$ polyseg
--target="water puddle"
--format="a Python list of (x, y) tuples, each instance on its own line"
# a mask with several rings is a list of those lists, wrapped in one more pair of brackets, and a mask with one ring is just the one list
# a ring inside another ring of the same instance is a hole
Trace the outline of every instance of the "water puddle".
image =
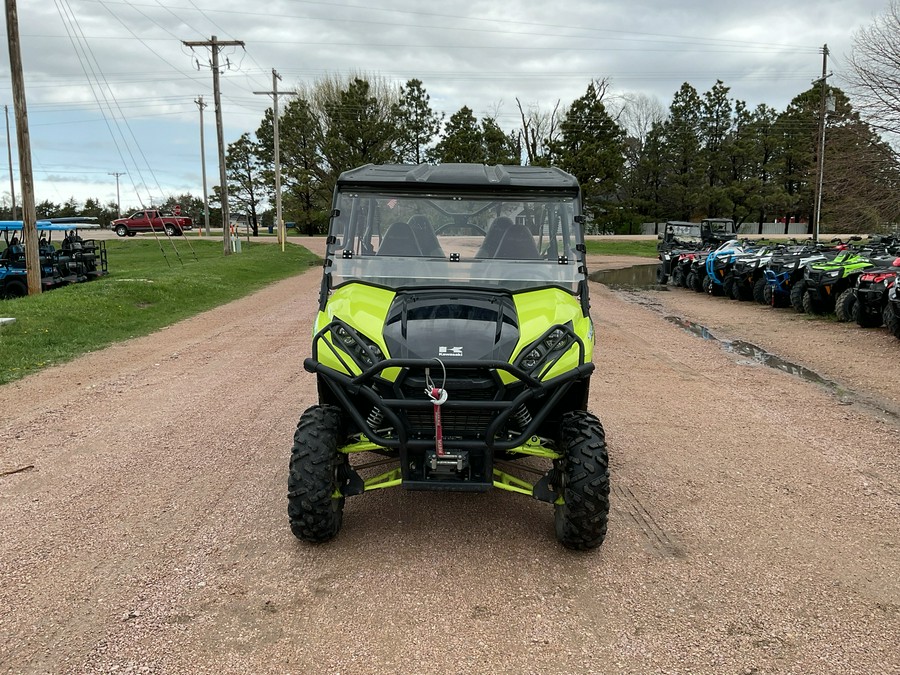
[(666, 289), (666, 287), (657, 284), (656, 277), (656, 264), (643, 264), (619, 269), (601, 270), (589, 274), (589, 279), (615, 289), (640, 289), (651, 288)]
[(836, 393), (842, 389), (837, 383), (826, 379), (817, 373), (805, 367), (783, 359), (766, 351), (760, 347), (748, 342), (737, 340), (721, 340), (715, 337), (705, 326), (674, 316), (665, 316), (666, 320), (703, 339), (718, 342), (725, 350), (747, 358), (749, 362), (761, 364), (825, 387)]

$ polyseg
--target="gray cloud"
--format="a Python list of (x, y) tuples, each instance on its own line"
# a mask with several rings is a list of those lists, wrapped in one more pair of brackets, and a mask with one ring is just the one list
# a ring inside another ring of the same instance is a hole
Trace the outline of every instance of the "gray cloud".
[[(703, 92), (721, 78), (736, 99), (782, 108), (820, 73), (820, 45), (828, 43), (833, 55), (832, 69), (839, 75), (854, 32), (887, 7), (885, 0), (861, 0), (855, 3), (785, 2), (724, 3), (694, 0), (675, 3), (641, 0), (628, 3), (579, 0), (558, 3), (512, 0), (502, 3), (474, 0), (413, 6), (394, 0), (326, 2), (274, 0), (263, 5), (227, 0), (67, 0), (56, 3), (18, 2), (35, 167), (53, 167), (37, 177), (38, 200), (73, 190), (78, 197), (115, 195), (114, 180), (104, 172), (128, 170), (130, 182), (123, 184), (123, 202), (137, 202), (136, 186), (146, 183), (151, 193), (200, 190), (198, 111), (193, 99), (202, 94), (210, 106), (206, 111), (209, 176), (216, 176), (209, 50), (185, 48), (180, 40), (235, 39), (246, 41), (246, 51), (233, 47), (222, 54), (232, 66), (222, 77), (226, 142), (257, 128), (272, 99), (252, 93), (271, 88), (271, 67), (281, 72), (285, 90), (325, 75), (360, 71), (400, 83), (415, 76), (423, 81), (435, 107), (449, 115), (466, 104), (480, 116), (499, 112), (498, 122), (508, 130), (517, 127), (516, 99), (550, 109), (558, 99), (565, 104), (582, 94), (591, 78), (610, 78), (613, 94), (641, 93), (658, 98), (665, 107), (685, 80)], [(0, 80), (0, 100), (12, 104), (5, 49)]]

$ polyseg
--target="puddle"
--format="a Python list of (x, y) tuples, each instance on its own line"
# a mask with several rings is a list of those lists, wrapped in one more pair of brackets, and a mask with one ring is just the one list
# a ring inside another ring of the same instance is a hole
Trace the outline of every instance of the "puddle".
[(656, 264), (642, 264), (619, 269), (601, 270), (594, 272), (589, 275), (590, 280), (606, 285), (611, 288), (622, 289), (631, 289), (654, 288), (663, 289), (667, 288), (656, 283)]
[(754, 344), (738, 340), (721, 340), (715, 337), (705, 326), (674, 316), (666, 316), (665, 319), (685, 330), (703, 339), (720, 343), (723, 349), (747, 358), (753, 363), (761, 364), (825, 387), (836, 393), (841, 389), (837, 383), (826, 379), (817, 373), (803, 366), (790, 362), (768, 352)]

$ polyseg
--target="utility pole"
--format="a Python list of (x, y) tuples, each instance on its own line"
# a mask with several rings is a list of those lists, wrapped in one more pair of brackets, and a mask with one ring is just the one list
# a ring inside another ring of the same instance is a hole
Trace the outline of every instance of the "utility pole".
[(121, 218), (120, 190), (119, 187), (119, 177), (126, 174), (126, 172), (108, 172), (108, 175), (112, 175), (116, 177), (116, 181), (117, 201), (116, 199), (117, 207), (117, 218)]
[(6, 120), (6, 126), (8, 153), (9, 170), (10, 178), (11, 210), (11, 220), (17, 220), (16, 215), (16, 206), (15, 183), (13, 175), (13, 168), (11, 146), (11, 138), (9, 120), (9, 110), (7, 105), (4, 105), (4, 108)]
[(30, 142), (24, 79), (19, 36), (16, 0), (6, 0), (6, 16), (9, 56), (16, 123), (21, 185), (22, 189), (23, 240), (25, 250), (28, 295), (41, 294), (41, 270), (39, 262), (38, 240), (36, 222)]
[(823, 182), (824, 170), (825, 136), (826, 98), (827, 78), (831, 75), (827, 74), (827, 60), (829, 51), (826, 43), (822, 49), (823, 56), (822, 77), (812, 83), (820, 83), (821, 88), (819, 118), (817, 170), (817, 180), (815, 194), (814, 225), (813, 240), (818, 243), (821, 217)]
[(229, 213), (225, 158), (224, 140), (221, 109), (221, 102), (219, 80), (219, 50), (226, 46), (244, 46), (244, 42), (235, 40), (227, 41), (219, 41), (214, 34), (209, 41), (183, 41), (184, 46), (195, 47), (209, 47), (211, 51), (211, 65), (213, 76), (214, 104), (217, 130), (217, 137), (219, 161), (220, 189), (223, 231), (223, 253), (228, 256), (231, 252), (229, 237)]
[(276, 221), (279, 239), (284, 252), (285, 246), (286, 233), (282, 217), (281, 175), (280, 169), (279, 131), (278, 82), (282, 78), (273, 67), (272, 71), (273, 78), (273, 84), (272, 91), (268, 92), (254, 92), (254, 94), (261, 95), (271, 95), (273, 98), (273, 118), (274, 152), (275, 194), (276, 202)]
[(203, 100), (202, 94), (194, 101), (198, 105), (200, 116), (200, 137), (201, 159), (202, 177), (204, 210), (204, 227), (206, 236), (210, 236), (208, 199), (207, 189), (206, 166), (204, 128), (204, 120), (203, 109), (208, 106)]

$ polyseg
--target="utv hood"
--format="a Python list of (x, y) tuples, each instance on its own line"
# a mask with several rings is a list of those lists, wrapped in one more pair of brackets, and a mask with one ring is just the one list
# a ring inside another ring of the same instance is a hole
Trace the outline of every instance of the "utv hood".
[(491, 359), (509, 361), (520, 336), (515, 307), (511, 296), (464, 291), (443, 292), (423, 292), (399, 293), (395, 296), (387, 315), (383, 331), (385, 345), (393, 358), (431, 359), (435, 357), (450, 363), (453, 359), (478, 360)]

